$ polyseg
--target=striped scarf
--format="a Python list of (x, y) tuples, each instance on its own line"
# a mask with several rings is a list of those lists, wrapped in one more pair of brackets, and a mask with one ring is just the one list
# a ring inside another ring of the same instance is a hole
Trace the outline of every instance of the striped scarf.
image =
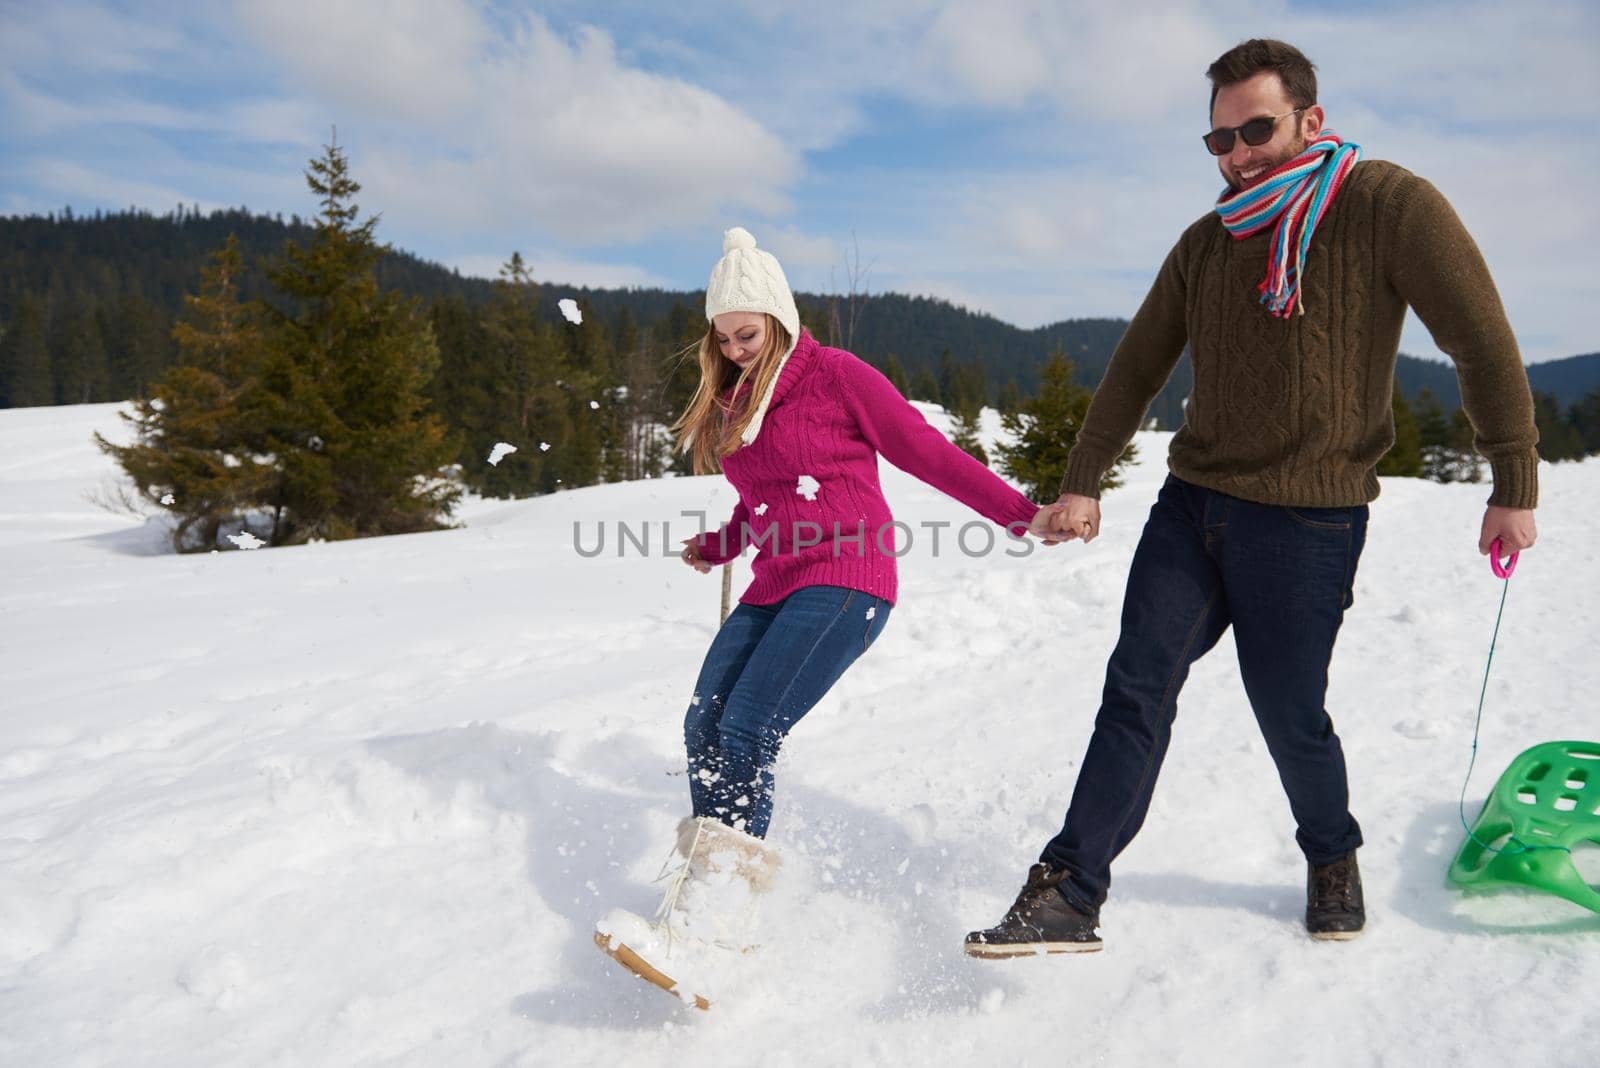
[(1328, 129), (1311, 141), (1303, 152), (1272, 170), (1258, 185), (1238, 193), (1223, 192), (1215, 208), (1224, 226), (1235, 239), (1244, 239), (1275, 223), (1266, 277), (1257, 287), (1271, 315), (1288, 318), (1302, 302), (1298, 287), (1313, 234), (1353, 166), (1360, 160), (1360, 145), (1342, 141), (1335, 132)]

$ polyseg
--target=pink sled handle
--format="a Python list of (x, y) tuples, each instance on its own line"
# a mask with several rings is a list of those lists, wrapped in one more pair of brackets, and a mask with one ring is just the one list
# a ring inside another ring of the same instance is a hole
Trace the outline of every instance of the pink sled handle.
[(1501, 539), (1497, 537), (1491, 543), (1490, 563), (1493, 574), (1499, 579), (1506, 580), (1510, 578), (1516, 569), (1519, 553), (1513, 551), (1503, 564), (1501, 560), (1501, 554), (1502, 544)]

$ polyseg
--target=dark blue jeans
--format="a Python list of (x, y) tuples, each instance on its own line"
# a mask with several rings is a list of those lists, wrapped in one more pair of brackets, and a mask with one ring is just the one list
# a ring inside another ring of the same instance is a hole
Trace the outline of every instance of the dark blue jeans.
[(1129, 573), (1119, 640), (1107, 668), (1101, 706), (1062, 830), (1046, 846), (1040, 859), (1070, 872), (1062, 892), (1079, 907), (1097, 907), (1106, 900), (1112, 862), (1136, 835), (1146, 815), (1175, 719), (1178, 694), (1192, 666), (1232, 625), (1243, 683), (1296, 821), (1298, 845), (1311, 863), (1326, 863), (1361, 845), (1361, 831), (1349, 810), (1345, 757), (1324, 703), (1332, 652), (1345, 610), (1352, 604), (1354, 576), (1366, 534), (1367, 508), (1288, 508), (1252, 503), (1169, 477), (1150, 513)]
[(802, 587), (777, 604), (763, 606), (740, 604), (723, 623), (706, 655), (684, 725), (693, 815), (712, 817), (755, 836), (764, 838), (772, 813), (773, 765), (785, 735), (822, 697), (883, 630), (891, 609), (889, 602), (859, 591), (833, 586)]

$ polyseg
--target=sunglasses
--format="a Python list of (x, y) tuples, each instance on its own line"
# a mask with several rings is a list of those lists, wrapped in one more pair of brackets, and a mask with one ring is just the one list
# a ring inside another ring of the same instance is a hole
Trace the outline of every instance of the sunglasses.
[(1259, 146), (1270, 140), (1280, 119), (1307, 110), (1305, 106), (1281, 114), (1254, 118), (1237, 127), (1214, 129), (1202, 137), (1203, 141), (1210, 153), (1216, 156), (1226, 155), (1234, 149), (1236, 135), (1242, 138), (1245, 144), (1252, 147)]

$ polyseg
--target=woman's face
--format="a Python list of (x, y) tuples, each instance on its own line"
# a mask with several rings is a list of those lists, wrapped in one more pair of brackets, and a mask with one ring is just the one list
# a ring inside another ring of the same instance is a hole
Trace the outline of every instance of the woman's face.
[(723, 356), (735, 364), (742, 370), (747, 368), (758, 356), (767, 340), (767, 316), (759, 312), (727, 312), (714, 317), (712, 327), (715, 339)]

